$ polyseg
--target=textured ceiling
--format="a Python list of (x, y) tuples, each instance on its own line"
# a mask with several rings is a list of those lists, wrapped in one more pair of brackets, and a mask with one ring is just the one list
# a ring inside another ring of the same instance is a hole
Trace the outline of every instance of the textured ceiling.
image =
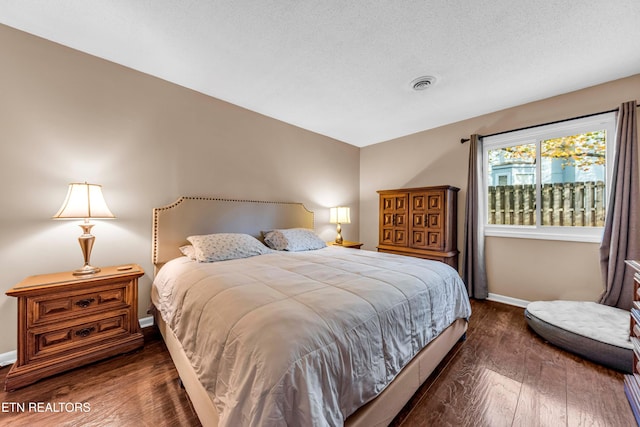
[[(447, 1), (411, 0), (298, 0), (227, 1), (203, 0), (0, 0), (0, 23), (158, 77), (297, 126), (361, 147), (494, 111), (640, 73), (640, 0), (451, 0)], [(438, 82), (420, 93), (410, 89), (410, 82), (422, 75), (436, 76)]]

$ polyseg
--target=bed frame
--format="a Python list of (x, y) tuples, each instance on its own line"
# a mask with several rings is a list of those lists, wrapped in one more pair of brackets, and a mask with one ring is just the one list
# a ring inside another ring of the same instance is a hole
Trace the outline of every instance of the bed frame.
[[(156, 271), (169, 260), (181, 256), (179, 247), (187, 243), (186, 237), (190, 235), (229, 232), (245, 233), (260, 238), (261, 231), (278, 228), (291, 228), (295, 227), (314, 228), (314, 214), (299, 203), (270, 202), (200, 197), (180, 197), (176, 202), (153, 210), (153, 232), (152, 259)], [(422, 350), (416, 356), (381, 394), (346, 419), (345, 426), (354, 427), (387, 426), (459, 340), (464, 337), (467, 327), (467, 320), (458, 319)], [(214, 405), (205, 389), (200, 383), (179, 341), (157, 312), (153, 309), (155, 321), (162, 335), (186, 391), (203, 426), (218, 426), (218, 415)], [(152, 288), (152, 302), (156, 302), (155, 288)]]

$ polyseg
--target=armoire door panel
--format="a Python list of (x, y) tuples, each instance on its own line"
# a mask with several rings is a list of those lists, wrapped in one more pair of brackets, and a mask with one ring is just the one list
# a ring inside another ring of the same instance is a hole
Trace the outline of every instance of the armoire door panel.
[(431, 232), (427, 233), (428, 238), (428, 242), (427, 246), (430, 248), (434, 248), (435, 249), (440, 248), (441, 244), (441, 233), (435, 232)]
[(432, 228), (440, 228), (441, 226), (441, 215), (437, 213), (431, 213), (427, 215), (427, 227)]
[(443, 198), (442, 194), (436, 193), (438, 194), (432, 194), (428, 195), (427, 205), (429, 210), (438, 210), (442, 209), (443, 204), (442, 202)]
[(423, 210), (426, 208), (425, 201), (425, 196), (423, 195), (415, 195), (411, 198), (413, 202), (412, 205), (414, 211), (419, 210)]
[(414, 231), (412, 234), (412, 243), (417, 246), (421, 246), (425, 244), (425, 233), (421, 231)]
[(407, 234), (408, 230), (407, 219), (408, 212), (407, 207), (408, 194), (403, 192), (397, 192), (395, 193), (382, 195), (380, 201), (380, 230), (379, 241), (387, 245), (402, 246), (407, 246)]
[(382, 243), (387, 244), (393, 244), (393, 238), (394, 234), (393, 229), (383, 229), (381, 235), (382, 233), (382, 237), (381, 239)]
[(393, 210), (395, 205), (395, 198), (391, 197), (386, 197), (388, 198), (383, 198), (383, 210), (385, 211), (389, 210)]

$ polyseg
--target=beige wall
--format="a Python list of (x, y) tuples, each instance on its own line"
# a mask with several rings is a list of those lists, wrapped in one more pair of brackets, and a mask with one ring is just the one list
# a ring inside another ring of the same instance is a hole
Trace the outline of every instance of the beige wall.
[(151, 275), (151, 209), (174, 201), (179, 195), (206, 195), (252, 199), (302, 202), (316, 213), (316, 229), (327, 241), (335, 237), (335, 226), (328, 224), (328, 206), (351, 205), (353, 223), (343, 227), (345, 238), (358, 240), (359, 156), (358, 148), (303, 130), (163, 81), (0, 25), (0, 51), (3, 55), (0, 70), (0, 191), (2, 203), (0, 216), (0, 354), (15, 349), (16, 299), (4, 296), (4, 292), (26, 276), (78, 268), (83, 262), (77, 239), (81, 231), (74, 221), (54, 221), (50, 219), (63, 202), (68, 182), (85, 181), (102, 184), (107, 202), (118, 218), (110, 221), (97, 221), (92, 233), (97, 237), (91, 261), (96, 265), (141, 264), (147, 272), (140, 285), (140, 317), (147, 316)]
[[(475, 133), (483, 135), (614, 109), (627, 100), (640, 100), (640, 74), (631, 77), (540, 101), (511, 108), (361, 149), (360, 156), (360, 236), (367, 249), (375, 249), (378, 239), (378, 198), (375, 190), (448, 184), (461, 188), (458, 200), (459, 211), (458, 240), (461, 248), (463, 237), (463, 221), (468, 163), (468, 144), (460, 145), (460, 139)], [(599, 263), (598, 244), (491, 237), (486, 239), (487, 268), (490, 293), (524, 300), (553, 299), (596, 299), (602, 291)], [(460, 102), (482, 102), (482, 99), (460, 99)]]

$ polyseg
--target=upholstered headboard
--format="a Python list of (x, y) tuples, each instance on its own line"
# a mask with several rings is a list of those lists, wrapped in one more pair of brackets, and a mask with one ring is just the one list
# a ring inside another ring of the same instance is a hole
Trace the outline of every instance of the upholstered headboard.
[(245, 233), (259, 238), (261, 231), (279, 228), (291, 228), (298, 227), (314, 229), (314, 214), (299, 203), (239, 200), (204, 197), (181, 197), (173, 203), (169, 205), (153, 209), (152, 252), (152, 261), (157, 270), (166, 262), (181, 255), (179, 247), (188, 243), (186, 238), (191, 235), (205, 234), (225, 232), (230, 233)]

